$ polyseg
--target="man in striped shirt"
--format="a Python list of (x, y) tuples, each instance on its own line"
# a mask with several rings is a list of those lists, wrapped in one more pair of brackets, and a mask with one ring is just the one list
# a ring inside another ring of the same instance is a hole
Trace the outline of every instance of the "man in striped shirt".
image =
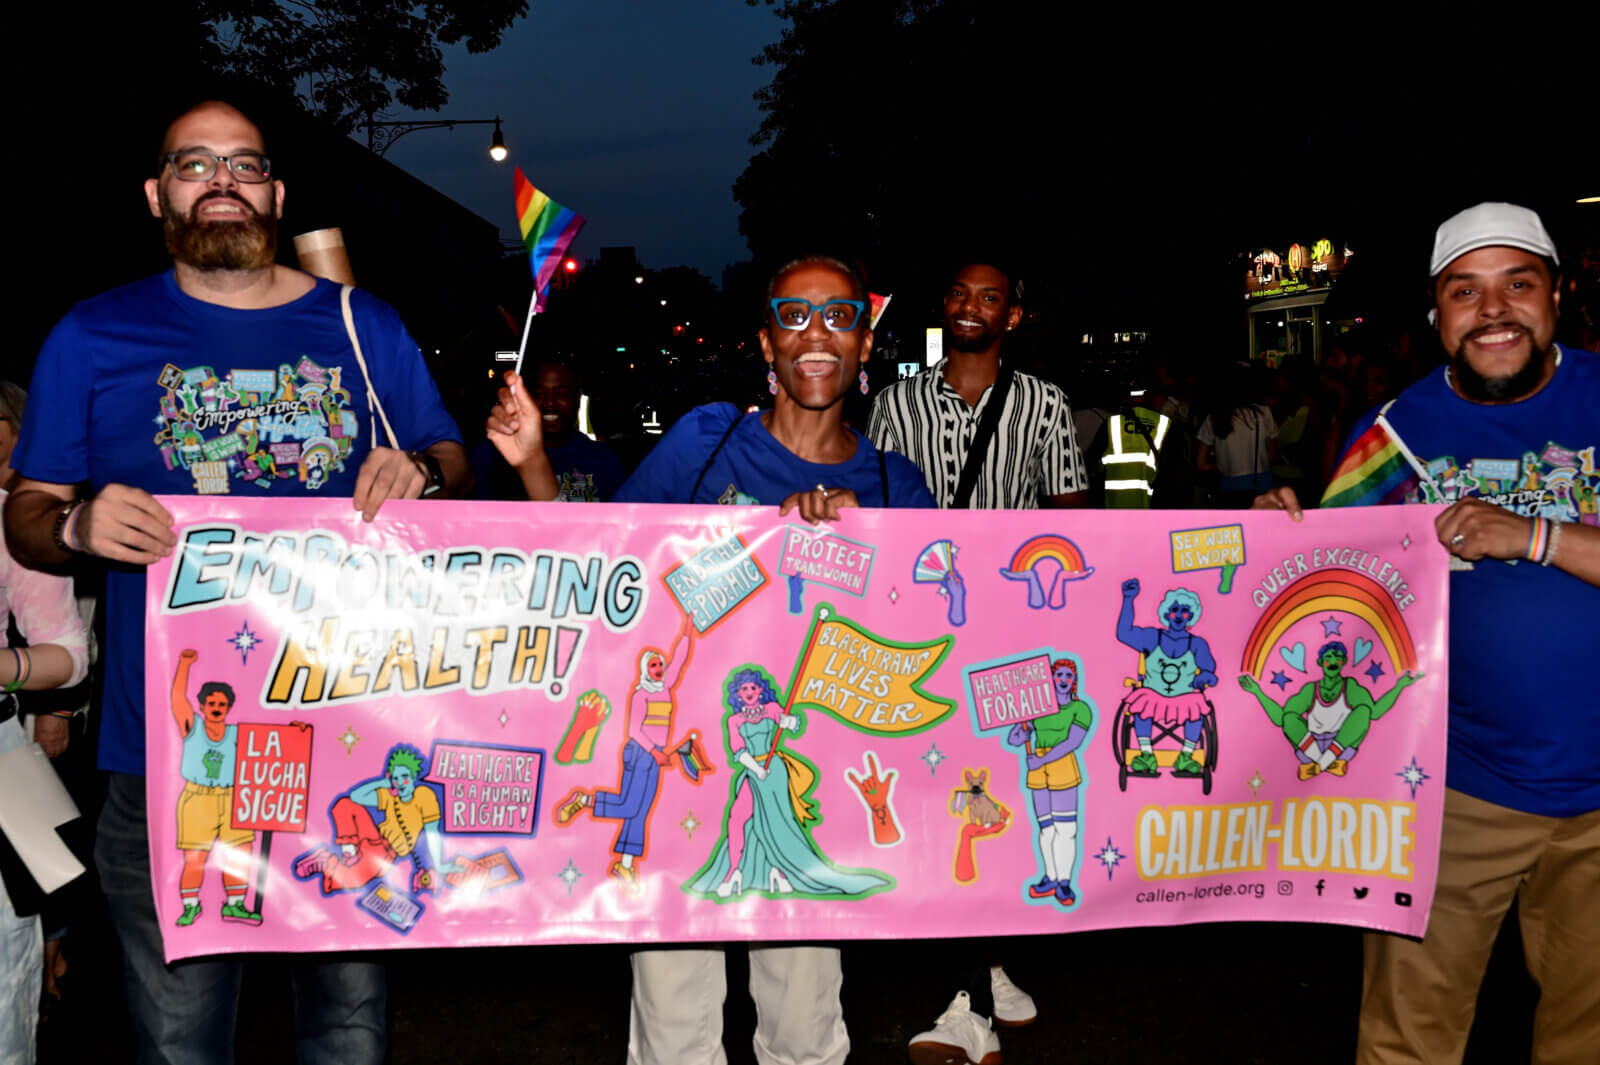
[[(1015, 371), (991, 439), (980, 443), (986, 449), (968, 500), (957, 499), (963, 471), (987, 409), (994, 402), (1003, 340), (1022, 321), (1021, 286), (1010, 273), (986, 262), (974, 262), (959, 268), (944, 295), (944, 322), (950, 354), (934, 368), (888, 387), (875, 399), (868, 434), (878, 448), (902, 453), (920, 468), (940, 508), (1027, 509), (1086, 506), (1089, 484), (1066, 396), (1055, 384)], [(988, 1019), (973, 1010), (969, 992), (961, 991), (931, 1029), (912, 1037), (911, 1046), (916, 1052), (963, 1053), (969, 1061), (998, 1060), (999, 1044)], [(1011, 1026), (1027, 1024), (1038, 1016), (1032, 997), (1015, 985), (992, 956), (962, 959), (980, 981), (983, 968), (988, 969), (994, 1023)], [(1071, 858), (1062, 877), (1071, 877)]]
[[(959, 269), (944, 297), (944, 319), (950, 354), (934, 368), (884, 389), (875, 400), (868, 433), (876, 447), (904, 454), (919, 467), (941, 508), (954, 507), (963, 469), (1001, 368), (1000, 351), (1004, 336), (1021, 321), (1020, 282), (992, 264), (974, 262)], [(1065, 394), (1054, 384), (1016, 372), (967, 506), (990, 509), (1025, 509), (1084, 506), (1087, 500), (1088, 480)]]

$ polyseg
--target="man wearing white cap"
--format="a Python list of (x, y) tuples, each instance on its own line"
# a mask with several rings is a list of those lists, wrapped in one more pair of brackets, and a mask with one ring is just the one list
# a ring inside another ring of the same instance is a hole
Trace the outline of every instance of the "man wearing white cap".
[[(1600, 731), (1600, 700), (1594, 699), (1592, 623), (1600, 614), (1600, 528), (1574, 520), (1573, 493), (1598, 486), (1600, 357), (1554, 344), (1559, 302), (1557, 250), (1535, 212), (1509, 203), (1483, 203), (1449, 218), (1437, 231), (1430, 267), (1435, 299), (1434, 322), (1450, 363), (1356, 425), (1352, 442), (1376, 430), (1408, 448), (1420, 475), (1404, 502), (1449, 502), (1436, 521), (1437, 536), (1452, 556), (1448, 772), (1437, 889), (1424, 940), (1368, 934), (1358, 1054), (1360, 1065), (1461, 1061), (1490, 950), (1511, 902), (1516, 899), (1529, 972), (1540, 986), (1531, 1059), (1541, 1065), (1592, 1065), (1600, 1039), (1600, 926), (1593, 900), (1600, 883), (1600, 761), (1593, 744)], [(1323, 505), (1397, 501), (1365, 489), (1355, 464), (1340, 464)], [(1257, 499), (1256, 507), (1301, 511), (1291, 490), (1280, 488)]]

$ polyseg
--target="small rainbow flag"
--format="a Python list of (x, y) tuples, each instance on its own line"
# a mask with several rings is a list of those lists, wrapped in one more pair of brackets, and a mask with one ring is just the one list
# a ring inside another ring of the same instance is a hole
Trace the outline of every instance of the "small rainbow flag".
[(870, 317), (869, 324), (869, 329), (876, 330), (881, 317), (892, 299), (892, 294), (882, 295), (869, 292)]
[(516, 168), (514, 175), (516, 206), (522, 238), (530, 256), (530, 262), (535, 282), (534, 314), (543, 310), (551, 280), (559, 267), (567, 249), (585, 220), (570, 209), (562, 206), (531, 184), (520, 169)]
[(710, 761), (700, 742), (699, 730), (691, 730), (684, 742), (674, 751), (678, 756), (681, 769), (690, 782), (698, 784), (702, 773), (711, 771)]
[(1400, 503), (1419, 486), (1421, 479), (1416, 462), (1381, 414), (1371, 427), (1352, 443), (1335, 472), (1321, 500), (1321, 506), (1358, 506)]

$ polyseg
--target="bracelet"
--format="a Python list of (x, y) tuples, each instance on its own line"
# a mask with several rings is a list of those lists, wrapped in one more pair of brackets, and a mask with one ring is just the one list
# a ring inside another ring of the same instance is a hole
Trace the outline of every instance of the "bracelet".
[(16, 677), (4, 686), (3, 691), (9, 693), (19, 690), (26, 681), (31, 671), (31, 661), (26, 648), (9, 647), (16, 661)]
[(1549, 537), (1540, 561), (1541, 566), (1548, 567), (1554, 564), (1557, 552), (1557, 547), (1561, 533), (1561, 522), (1557, 521), (1551, 523)]
[(76, 513), (82, 502), (76, 500), (63, 505), (57, 513), (52, 528), (52, 539), (55, 545), (62, 551), (69, 554), (75, 553), (76, 549), (68, 542), (66, 535), (68, 522)]
[(69, 720), (73, 719), (77, 716), (77, 712), (73, 710), (58, 710), (54, 711), (50, 711), (48, 716)]
[(63, 532), (63, 539), (70, 550), (81, 553), (83, 549), (76, 533), (76, 528), (87, 504), (86, 500), (75, 503), (67, 520)]
[(1549, 520), (1542, 517), (1535, 517), (1533, 521), (1529, 542), (1525, 554), (1526, 559), (1531, 562), (1541, 562), (1548, 547), (1549, 531)]

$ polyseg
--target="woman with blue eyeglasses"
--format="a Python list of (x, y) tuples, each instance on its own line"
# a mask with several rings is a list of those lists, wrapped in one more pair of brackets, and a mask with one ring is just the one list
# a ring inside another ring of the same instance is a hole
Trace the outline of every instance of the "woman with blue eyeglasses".
[[(767, 287), (766, 323), (758, 333), (775, 405), (769, 410), (744, 414), (730, 404), (712, 404), (691, 410), (662, 439), (614, 497), (615, 502), (777, 505), (785, 515), (796, 508), (807, 522), (837, 519), (841, 507), (935, 507), (920, 470), (899, 454), (880, 454), (867, 437), (844, 424), (843, 407), (848, 389), (866, 381), (862, 368), (872, 349), (866, 284), (854, 270), (836, 259), (814, 256), (794, 260), (779, 269)], [(487, 423), (488, 436), (521, 477), (530, 499), (553, 499), (558, 487), (543, 450), (539, 415), (514, 374), (510, 374)]]
[[(844, 424), (843, 407), (848, 390), (866, 379), (861, 369), (872, 349), (867, 288), (859, 274), (837, 259), (814, 256), (794, 260), (777, 271), (767, 289), (766, 320), (758, 335), (775, 401), (772, 410), (743, 414), (727, 403), (693, 409), (670, 430), (614, 497), (615, 502), (774, 504), (811, 522), (837, 519), (843, 507), (936, 507), (918, 467), (900, 455), (880, 453), (866, 437)], [(628, 1061), (637, 1065), (716, 1065), (727, 1061), (722, 1045), (722, 1017), (727, 987), (722, 950), (687, 949), (635, 951)], [(839, 949), (828, 946), (752, 945), (750, 985), (758, 1016), (753, 1049), (760, 1065), (800, 1062), (841, 1065), (850, 1050), (839, 997), (842, 975)], [(538, 413), (515, 376), (510, 373), (486, 427), (491, 440), (520, 475), (531, 499), (553, 499), (558, 485), (542, 450)], [(774, 877), (774, 892), (782, 894), (784, 884)]]

